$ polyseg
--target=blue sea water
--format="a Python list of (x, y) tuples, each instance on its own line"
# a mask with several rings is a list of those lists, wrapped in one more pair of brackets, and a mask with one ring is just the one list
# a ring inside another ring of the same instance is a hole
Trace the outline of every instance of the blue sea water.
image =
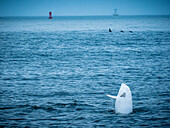
[[(80, 17), (55, 17), (51, 20), (46, 17), (1, 17), (0, 20), (0, 127), (79, 127), (170, 127), (170, 16), (120, 16), (116, 17), (108, 16), (100, 16)], [(117, 95), (121, 83), (125, 83), (131, 88), (133, 99), (133, 113), (126, 115), (120, 114), (116, 114), (114, 110), (114, 100), (106, 96), (108, 94)], [(113, 29), (111, 33), (107, 32), (109, 28)], [(121, 29), (125, 32), (120, 32)]]

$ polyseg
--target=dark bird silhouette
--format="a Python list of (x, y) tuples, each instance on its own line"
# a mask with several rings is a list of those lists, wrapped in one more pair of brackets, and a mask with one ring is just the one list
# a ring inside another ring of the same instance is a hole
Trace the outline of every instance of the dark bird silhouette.
[(109, 27), (109, 32), (113, 32), (112, 31)]
[(124, 31), (122, 29), (120, 32), (124, 33)]

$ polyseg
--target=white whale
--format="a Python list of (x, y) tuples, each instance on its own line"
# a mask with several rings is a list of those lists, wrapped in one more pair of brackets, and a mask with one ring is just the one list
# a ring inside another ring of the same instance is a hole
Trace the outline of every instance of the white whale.
[(132, 112), (133, 111), (132, 100), (132, 95), (130, 89), (126, 84), (122, 83), (117, 96), (107, 95), (109, 97), (116, 99), (115, 106), (115, 112), (117, 113), (128, 114)]

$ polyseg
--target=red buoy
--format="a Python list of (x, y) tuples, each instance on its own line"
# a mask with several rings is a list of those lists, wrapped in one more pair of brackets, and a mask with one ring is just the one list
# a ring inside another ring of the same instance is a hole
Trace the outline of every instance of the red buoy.
[(52, 16), (52, 12), (49, 12), (49, 19), (50, 19), (54, 18)]

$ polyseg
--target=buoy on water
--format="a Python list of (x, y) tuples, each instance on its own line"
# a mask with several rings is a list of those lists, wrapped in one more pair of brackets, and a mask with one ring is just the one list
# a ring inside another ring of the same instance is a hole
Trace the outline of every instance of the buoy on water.
[(52, 16), (52, 12), (49, 12), (49, 19), (50, 19), (54, 18)]

